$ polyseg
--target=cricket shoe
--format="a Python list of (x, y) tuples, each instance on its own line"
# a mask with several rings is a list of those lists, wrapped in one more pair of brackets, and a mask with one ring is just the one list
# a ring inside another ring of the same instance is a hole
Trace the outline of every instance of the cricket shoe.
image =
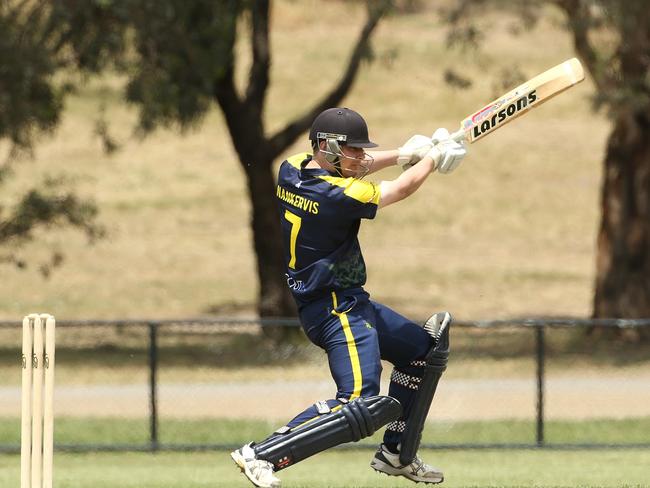
[(371, 467), (377, 471), (392, 476), (403, 476), (413, 481), (436, 484), (441, 483), (444, 479), (443, 473), (436, 468), (424, 463), (417, 455), (414, 460), (408, 465), (401, 465), (399, 458), (399, 454), (392, 454), (382, 443), (370, 464)]
[(256, 487), (263, 488), (281, 488), (281, 482), (274, 474), (273, 466), (270, 462), (256, 458), (256, 455), (250, 443), (230, 453), (231, 457), (245, 475)]

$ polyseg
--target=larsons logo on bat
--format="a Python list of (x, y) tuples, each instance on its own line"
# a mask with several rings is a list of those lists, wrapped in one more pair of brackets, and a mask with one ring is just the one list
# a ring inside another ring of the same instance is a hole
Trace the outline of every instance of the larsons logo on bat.
[(537, 96), (536, 89), (522, 95), (518, 98), (510, 102), (500, 101), (490, 105), (472, 116), (466, 119), (463, 124), (465, 129), (471, 128), (471, 139), (475, 140), (489, 132), (495, 128), (500, 124), (505, 122), (509, 119), (514, 117), (534, 104), (537, 100)]

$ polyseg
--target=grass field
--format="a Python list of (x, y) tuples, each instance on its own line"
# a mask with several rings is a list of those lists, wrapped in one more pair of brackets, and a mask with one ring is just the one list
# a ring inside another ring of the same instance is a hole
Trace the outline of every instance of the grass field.
[[(101, 79), (88, 78), (68, 101), (61, 127), (37, 146), (34, 159), (17, 162), (14, 175), (2, 188), (0, 205), (10, 208), (19, 192), (42, 181), (42, 177), (63, 175), (82, 195), (96, 199), (109, 237), (91, 247), (73, 231), (41, 232), (20, 253), (31, 265), (26, 271), (1, 264), (0, 317), (16, 319), (34, 310), (47, 310), (59, 318), (174, 317), (213, 314), (253, 314), (257, 292), (245, 183), (219, 112), (210, 113), (201, 128), (181, 136), (170, 130), (159, 130), (143, 141), (131, 135), (137, 113), (120, 100), (124, 79), (109, 76)], [(363, 225), (361, 237), (369, 270), (368, 288), (376, 298), (414, 317), (426, 316), (433, 309), (449, 309), (461, 318), (486, 318), (545, 314), (586, 316), (591, 306), (601, 162), (609, 122), (591, 111), (592, 84), (587, 81), (471, 148), (467, 161), (451, 176), (433, 176), (410, 201), (382, 211), (377, 221)], [(502, 92), (503, 72), (517, 70), (526, 78), (575, 55), (556, 9), (549, 8), (541, 22), (516, 38), (511, 34), (514, 18), (497, 11), (484, 13), (482, 23), (489, 26), (490, 40), (479, 55), (450, 50), (445, 46), (445, 29), (435, 5), (416, 15), (393, 16), (382, 21), (373, 40), (374, 63), (365, 65), (344, 104), (365, 113), (373, 138), (386, 148), (398, 146), (414, 133), (430, 133), (440, 125), (454, 130), (459, 121)], [(275, 2), (272, 26), (272, 84), (266, 116), (267, 132), (272, 133), (324, 95), (338, 75), (365, 16), (361, 6), (353, 2), (321, 2), (303, 0)], [(103, 154), (94, 126), (104, 106), (110, 132), (122, 146), (112, 157)], [(42, 280), (36, 266), (51, 251), (63, 251), (67, 259), (49, 280)], [(450, 68), (475, 81), (465, 92), (444, 84), (443, 72)], [(305, 149), (304, 139), (288, 150), (284, 156)], [(391, 178), (398, 173), (390, 170), (379, 178)], [(245, 62), (239, 66), (242, 76), (248, 67)]]
[[(487, 450), (483, 451), (422, 451), (424, 458), (444, 471), (446, 480), (441, 486), (451, 488), (512, 488), (517, 487), (540, 488), (618, 488), (649, 487), (648, 468), (650, 457), (649, 451), (628, 450), (614, 451), (548, 451)], [(68, 454), (57, 455), (55, 462), (55, 479), (57, 488), (241, 488), (253, 486), (239, 473), (226, 452), (213, 453), (165, 453), (152, 455), (140, 453), (118, 454), (114, 453)], [(404, 488), (416, 486), (411, 482), (377, 474), (368, 467), (373, 451), (346, 451), (327, 452), (280, 473), (284, 488), (366, 488), (385, 487)], [(0, 456), (0, 485), (8, 487), (19, 486), (19, 456)]]
[[(196, 420), (160, 418), (159, 423), (159, 443), (170, 446), (188, 444), (238, 446), (250, 441), (263, 439), (280, 425), (276, 422), (258, 420), (208, 419)], [(650, 417), (641, 418), (584, 420), (580, 421), (546, 421), (545, 426), (545, 441), (550, 444), (619, 444), (623, 445), (650, 444)], [(428, 422), (423, 435), (425, 442), (443, 445), (480, 444), (535, 444), (536, 422), (532, 420), (467, 421), (463, 422)], [(56, 443), (62, 445), (96, 445), (100, 446), (121, 445), (144, 446), (149, 443), (149, 425), (147, 419), (103, 418), (78, 418), (63, 417), (56, 420)], [(19, 418), (0, 417), (0, 445), (18, 445), (20, 438)], [(376, 445), (381, 439), (382, 433), (377, 433), (372, 437), (359, 442), (364, 445)]]
[[(642, 487), (649, 486), (650, 450), (627, 449), (621, 450), (447, 450), (423, 450), (422, 457), (446, 472), (445, 486), (454, 487), (606, 487)], [(57, 453), (55, 459), (56, 487), (61, 488), (112, 487), (165, 488), (186, 487), (242, 487), (249, 486), (229, 459), (227, 451), (185, 453)], [(404, 487), (411, 486), (410, 482), (378, 475), (366, 467), (374, 451), (368, 449), (336, 450), (322, 454), (280, 473), (285, 487), (300, 488)], [(269, 424), (262, 422), (209, 421), (205, 422), (171, 422), (161, 429), (164, 442), (228, 443), (237, 445), (252, 439), (262, 438), (269, 430)], [(636, 419), (627, 421), (615, 421), (548, 423), (548, 438), (551, 443), (578, 443), (595, 439), (588, 434), (598, 431), (598, 442), (648, 442), (647, 434), (650, 430), (650, 419)], [(424, 435), (425, 441), (435, 440), (440, 443), (479, 442), (504, 442), (504, 432), (510, 432), (509, 442), (530, 442), (533, 431), (532, 422), (504, 422), (465, 423), (446, 430), (429, 424)], [(57, 442), (96, 442), (100, 437), (106, 442), (142, 442), (133, 432), (144, 433), (145, 423), (98, 420), (63, 420), (57, 422)], [(0, 455), (0, 486), (18, 486), (19, 455)], [(0, 419), (0, 439), (17, 439), (17, 430), (12, 420)], [(362, 442), (368, 446), (380, 441), (380, 433)]]

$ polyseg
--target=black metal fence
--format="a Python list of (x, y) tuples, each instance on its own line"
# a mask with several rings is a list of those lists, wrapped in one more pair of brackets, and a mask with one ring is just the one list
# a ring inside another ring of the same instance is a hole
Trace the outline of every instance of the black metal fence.
[[(244, 330), (250, 333), (264, 328), (300, 326), (295, 319), (238, 319), (216, 318), (211, 319), (177, 320), (90, 320), (58, 321), (57, 328), (65, 330), (80, 329), (84, 330), (92, 328), (98, 331), (97, 337), (104, 337), (107, 329), (131, 330), (140, 329), (139, 348), (147, 351), (146, 361), (148, 398), (147, 416), (148, 422), (147, 443), (115, 443), (111, 444), (81, 443), (57, 443), (56, 450), (79, 451), (97, 450), (106, 451), (128, 450), (135, 451), (231, 449), (235, 446), (228, 444), (199, 442), (189, 443), (177, 443), (161, 442), (159, 433), (160, 416), (159, 412), (160, 330), (167, 328), (175, 328), (183, 333), (199, 330), (213, 334), (236, 334)], [(539, 319), (488, 320), (482, 321), (456, 321), (453, 327), (475, 330), (517, 329), (530, 332), (534, 346), (531, 351), (535, 361), (535, 424), (534, 437), (528, 442), (468, 442), (428, 445), (424, 447), (449, 449), (488, 448), (522, 448), (531, 449), (542, 448), (565, 449), (590, 448), (650, 448), (650, 439), (641, 442), (621, 443), (602, 442), (570, 443), (547, 442), (545, 431), (546, 422), (545, 413), (546, 400), (545, 393), (548, 336), (556, 329), (608, 329), (615, 328), (620, 330), (650, 327), (650, 319), (612, 319), (592, 320), (586, 319), (545, 318)], [(4, 443), (0, 438), (0, 452), (18, 452), (19, 446), (15, 443)], [(19, 323), (0, 321), (0, 330), (19, 330)], [(15, 349), (20, 347), (16, 340)]]

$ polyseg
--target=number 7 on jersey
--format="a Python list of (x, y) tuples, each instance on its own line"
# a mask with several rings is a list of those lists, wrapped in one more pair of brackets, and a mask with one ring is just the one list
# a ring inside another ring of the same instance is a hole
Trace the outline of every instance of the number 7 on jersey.
[(299, 216), (292, 213), (285, 209), (285, 218), (292, 224), (290, 236), (290, 260), (288, 265), (290, 269), (295, 269), (296, 261), (296, 245), (297, 237), (301, 227), (302, 220)]

